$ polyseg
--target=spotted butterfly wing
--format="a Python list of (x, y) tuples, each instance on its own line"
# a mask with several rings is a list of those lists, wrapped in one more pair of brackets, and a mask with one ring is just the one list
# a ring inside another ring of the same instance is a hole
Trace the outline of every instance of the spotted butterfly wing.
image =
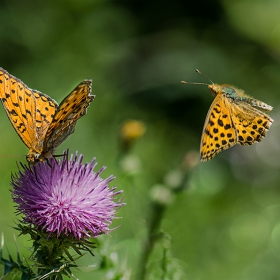
[(28, 88), (22, 81), (11, 75), (7, 71), (0, 67), (0, 98), (9, 119), (15, 130), (27, 147), (32, 148), (36, 146), (38, 139), (37, 135), (39, 135), (43, 138), (52, 119), (58, 105), (52, 98), (38, 91)]
[[(241, 145), (251, 145), (262, 140), (266, 135), (273, 121), (268, 115), (261, 111), (251, 106), (249, 108), (247, 104), (248, 103), (238, 102), (238, 104), (234, 103), (232, 105), (232, 110), (235, 114), (232, 114), (232, 118), (235, 125), (236, 130), (238, 134), (238, 143)], [(262, 106), (260, 109), (265, 110), (272, 110), (272, 107), (260, 101), (257, 102), (261, 102)], [(263, 105), (267, 105), (264, 108)]]
[(35, 118), (37, 137), (37, 138), (42, 139), (46, 133), (50, 124), (51, 124), (54, 115), (58, 107), (58, 106), (57, 102), (45, 94), (41, 92), (36, 90), (32, 90), (33, 94), (35, 98), (35, 104), (36, 108), (35, 113), (36, 113)]
[(201, 157), (201, 161), (205, 162), (213, 158), (217, 154), (222, 151), (231, 147), (237, 143), (237, 132), (234, 124), (230, 114), (230, 105), (228, 100), (221, 97), (221, 95), (217, 95), (214, 100), (207, 114), (202, 134), (200, 147)]
[(55, 148), (59, 146), (68, 136), (74, 132), (75, 127), (77, 120), (81, 117), (86, 114), (86, 110), (90, 103), (94, 99), (94, 95), (90, 95), (92, 80), (84, 80), (61, 102), (47, 131), (42, 151), (42, 155), (52, 154)]

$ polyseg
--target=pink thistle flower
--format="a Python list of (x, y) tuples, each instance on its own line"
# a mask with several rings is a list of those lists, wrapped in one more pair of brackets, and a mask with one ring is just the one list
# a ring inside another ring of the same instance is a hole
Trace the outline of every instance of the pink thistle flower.
[(100, 175), (105, 168), (104, 166), (97, 172), (93, 171), (96, 165), (94, 158), (90, 163), (82, 164), (83, 155), (78, 156), (77, 152), (74, 157), (72, 154), (69, 162), (65, 156), (62, 160), (57, 161), (53, 158), (46, 162), (41, 163), (31, 167), (21, 164), (23, 170), (17, 174), (12, 176), (12, 180), (11, 185), (13, 186), (12, 195), (14, 202), (17, 203), (17, 214), (23, 214), (23, 221), (33, 225), (35, 229), (39, 229), (46, 232), (50, 236), (71, 236), (77, 239), (84, 239), (88, 237), (97, 237), (98, 235), (110, 232), (109, 226), (114, 218), (118, 208), (125, 204), (116, 199), (116, 195), (122, 193), (122, 191), (116, 191), (116, 186), (110, 189), (108, 184), (116, 178), (112, 175), (105, 179), (101, 179)]

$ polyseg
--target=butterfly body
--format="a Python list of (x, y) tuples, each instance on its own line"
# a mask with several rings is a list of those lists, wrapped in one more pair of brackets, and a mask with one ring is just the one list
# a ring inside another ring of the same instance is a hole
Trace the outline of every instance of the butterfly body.
[(225, 95), (225, 97), (230, 98), (236, 103), (240, 102), (244, 102), (251, 105), (253, 107), (266, 111), (270, 111), (274, 108), (273, 107), (263, 102), (256, 99), (252, 98), (245, 94), (243, 90), (237, 88), (231, 85), (225, 84), (221, 85), (215, 84), (211, 84), (213, 85), (208, 85), (208, 87), (214, 96), (221, 94)]
[(211, 159), (220, 152), (231, 147), (236, 144), (245, 145), (251, 145), (262, 140), (274, 120), (262, 111), (271, 111), (273, 108), (269, 105), (263, 102), (247, 96), (243, 91), (233, 86), (224, 84), (225, 85), (212, 84), (207, 86), (215, 97), (215, 98), (207, 114), (202, 134), (200, 147), (201, 157), (201, 161), (207, 161)]
[(0, 98), (10, 121), (21, 139), (30, 150), (26, 156), (28, 163), (35, 164), (53, 156), (54, 151), (68, 136), (74, 132), (76, 123), (79, 118), (86, 114), (86, 109), (95, 96), (91, 94), (91, 80), (83, 80), (58, 106), (57, 102), (47, 95), (35, 90), (28, 88), (22, 81), (11, 75), (4, 69), (0, 67)]

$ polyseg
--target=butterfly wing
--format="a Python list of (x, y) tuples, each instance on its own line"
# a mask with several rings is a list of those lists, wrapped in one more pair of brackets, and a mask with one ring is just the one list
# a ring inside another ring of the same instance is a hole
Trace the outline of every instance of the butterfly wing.
[(1, 68), (0, 69), (0, 98), (5, 110), (8, 117), (15, 130), (27, 147), (31, 147), (32, 142), (36, 139), (35, 122), (34, 123), (35, 115), (35, 101), (31, 90), (18, 79), (9, 74), (8, 72)]
[(22, 81), (11, 75), (7, 71), (0, 67), (0, 98), (10, 121), (17, 133), (28, 148), (32, 149), (39, 150), (42, 145), (38, 136), (44, 137), (48, 126), (51, 121), (55, 111), (55, 107), (57, 106), (56, 102), (46, 95), (38, 91), (28, 88)]
[(231, 117), (231, 109), (229, 101), (223, 94), (217, 94), (207, 114), (202, 134), (201, 141), (200, 149), (201, 157), (201, 161), (205, 162), (213, 158), (217, 154), (222, 151), (231, 147), (237, 143), (237, 132), (235, 126)]
[[(268, 115), (245, 102), (239, 102), (237, 101), (232, 103), (232, 119), (235, 125), (238, 134), (238, 138), (237, 140), (240, 145), (251, 145), (256, 142), (260, 142), (265, 136), (271, 125), (274, 120)], [(259, 107), (263, 109), (263, 106)], [(271, 106), (267, 105), (272, 109)]]
[(38, 136), (37, 136), (41, 141), (45, 136), (46, 132), (52, 121), (56, 111), (58, 107), (58, 105), (56, 101), (48, 96), (48, 95), (44, 94), (39, 91), (35, 90), (33, 90), (34, 98), (35, 96), (36, 108), (36, 128)]
[(92, 81), (90, 80), (84, 80), (61, 102), (47, 131), (45, 139), (44, 144), (42, 155), (43, 156), (47, 157), (51, 155), (56, 147), (58, 147), (68, 136), (74, 132), (75, 127), (77, 120), (81, 117), (86, 114), (86, 110), (90, 103), (94, 98), (95, 96), (90, 94)]

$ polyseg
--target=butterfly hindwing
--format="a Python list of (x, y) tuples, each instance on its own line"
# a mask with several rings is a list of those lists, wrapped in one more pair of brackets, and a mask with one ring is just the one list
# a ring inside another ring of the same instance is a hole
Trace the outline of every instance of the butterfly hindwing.
[(268, 115), (257, 109), (253, 107), (248, 105), (247, 103), (239, 102), (238, 104), (234, 103), (232, 105), (232, 113), (233, 111), (232, 118), (234, 123), (238, 134), (238, 143), (241, 145), (251, 145), (256, 142), (260, 142), (265, 136), (271, 125), (273, 121)]

